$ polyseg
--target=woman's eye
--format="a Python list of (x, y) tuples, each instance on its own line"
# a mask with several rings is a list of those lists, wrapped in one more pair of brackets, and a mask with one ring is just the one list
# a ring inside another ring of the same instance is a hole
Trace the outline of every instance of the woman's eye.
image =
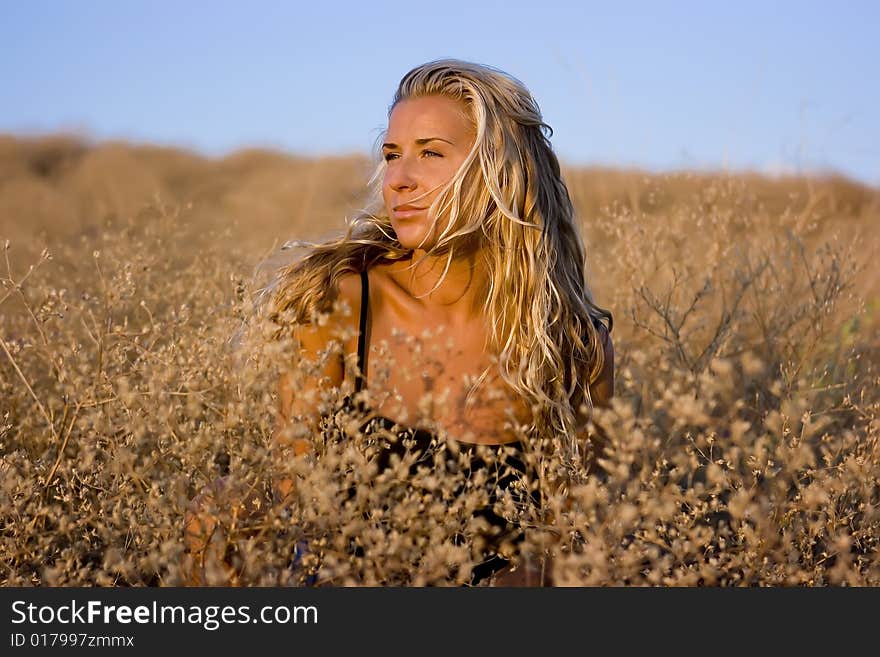
[[(425, 150), (421, 153), (425, 156), (430, 157), (443, 157), (442, 154), (435, 151)], [(386, 162), (393, 159), (397, 159), (401, 156), (397, 153), (389, 152), (384, 155), (384, 159)]]

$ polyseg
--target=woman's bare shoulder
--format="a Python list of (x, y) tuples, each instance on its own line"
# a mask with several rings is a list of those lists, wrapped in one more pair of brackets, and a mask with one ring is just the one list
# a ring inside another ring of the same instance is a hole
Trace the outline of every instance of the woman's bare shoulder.
[(346, 343), (350, 341), (351, 333), (357, 330), (361, 301), (361, 292), (360, 275), (356, 273), (345, 273), (336, 282), (331, 294), (332, 304), (329, 312), (315, 320), (295, 326), (293, 332), (295, 338), (305, 352), (318, 353), (333, 340), (341, 340)]
[(609, 327), (601, 321), (594, 322), (601, 343), (606, 351), (606, 353), (609, 349), (613, 351), (612, 340)]
[(595, 324), (599, 340), (603, 353), (603, 366), (597, 378), (590, 383), (591, 396), (595, 406), (608, 406), (613, 393), (614, 385), (614, 350), (609, 328), (602, 322), (596, 322)]
[(360, 309), (362, 292), (361, 287), (361, 274), (353, 272), (347, 272), (341, 276), (337, 282), (337, 293), (336, 297), (337, 305), (336, 311), (343, 314), (358, 317)]

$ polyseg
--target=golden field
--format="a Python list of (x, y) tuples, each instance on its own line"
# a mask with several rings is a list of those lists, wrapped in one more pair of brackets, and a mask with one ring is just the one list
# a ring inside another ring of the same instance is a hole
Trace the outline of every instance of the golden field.
[[(251, 340), (242, 323), (261, 278), (255, 267), (289, 238), (317, 238), (338, 231), (363, 201), (371, 164), (365, 157), (303, 159), (257, 149), (209, 160), (180, 150), (116, 143), (93, 145), (65, 136), (27, 139), (0, 135), (0, 344), (0, 582), (4, 585), (178, 585), (189, 563), (183, 540), (183, 511), (194, 494), (225, 474), (261, 506), (251, 514), (217, 495), (218, 549), (226, 556), (240, 585), (299, 585), (312, 567), (326, 586), (459, 584), (465, 581), (479, 542), (451, 540), (475, 535), (469, 513), (478, 499), (443, 499), (448, 484), (431, 480), (415, 486), (373, 476), (368, 450), (341, 435), (320, 440), (320, 459), (277, 464), (267, 452), (274, 421), (274, 381), (284, 354)], [(567, 168), (564, 174), (585, 230), (592, 287), (599, 304), (613, 311), (616, 370), (615, 405), (593, 419), (606, 437), (598, 466), (565, 493), (544, 489), (541, 505), (504, 508), (528, 527), (526, 549), (549, 555), (555, 585), (822, 586), (880, 584), (880, 389), (877, 384), (880, 349), (880, 191), (840, 178), (768, 178), (750, 174), (668, 173)], [(265, 492), (279, 470), (299, 477), (298, 496), (287, 505), (273, 505)], [(312, 548), (301, 568), (291, 568), (292, 546), (305, 539)], [(552, 464), (553, 452), (535, 445), (534, 457)], [(341, 504), (340, 491), (359, 488), (354, 503)], [(223, 573), (208, 571), (209, 582), (222, 583)]]

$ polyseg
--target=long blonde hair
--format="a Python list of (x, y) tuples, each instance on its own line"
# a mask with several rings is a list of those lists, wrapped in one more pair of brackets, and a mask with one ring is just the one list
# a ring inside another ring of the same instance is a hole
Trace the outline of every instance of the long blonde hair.
[[(605, 351), (594, 321), (604, 317), (611, 329), (611, 313), (596, 306), (585, 279), (585, 251), (570, 198), (549, 140), (552, 130), (543, 122), (538, 105), (521, 82), (494, 67), (448, 59), (427, 63), (410, 70), (401, 80), (388, 113), (406, 99), (436, 95), (462, 101), (476, 127), (476, 141), (461, 167), (435, 198), (430, 217), (449, 216), (449, 222), (427, 254), (452, 258), (475, 239), (479, 240), (490, 284), (485, 311), (488, 327), (488, 347), (497, 357), (501, 377), (535, 409), (534, 422), (526, 429), (530, 436), (564, 439), (573, 456), (578, 452), (575, 436), (580, 406), (592, 407), (588, 385), (602, 372)], [(275, 319), (285, 316), (293, 322), (307, 322), (333, 308), (339, 278), (348, 273), (359, 273), (375, 263), (405, 259), (412, 254), (397, 241), (382, 200), (383, 159), (371, 179), (369, 205), (351, 221), (344, 237), (306, 246), (305, 255), (280, 270), (269, 291)]]

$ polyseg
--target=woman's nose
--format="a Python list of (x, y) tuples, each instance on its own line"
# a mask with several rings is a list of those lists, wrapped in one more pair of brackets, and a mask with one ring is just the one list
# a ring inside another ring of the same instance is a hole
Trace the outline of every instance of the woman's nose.
[(386, 176), (386, 180), (390, 187), (395, 190), (406, 189), (414, 189), (417, 185), (416, 180), (409, 162), (404, 157), (389, 164)]

